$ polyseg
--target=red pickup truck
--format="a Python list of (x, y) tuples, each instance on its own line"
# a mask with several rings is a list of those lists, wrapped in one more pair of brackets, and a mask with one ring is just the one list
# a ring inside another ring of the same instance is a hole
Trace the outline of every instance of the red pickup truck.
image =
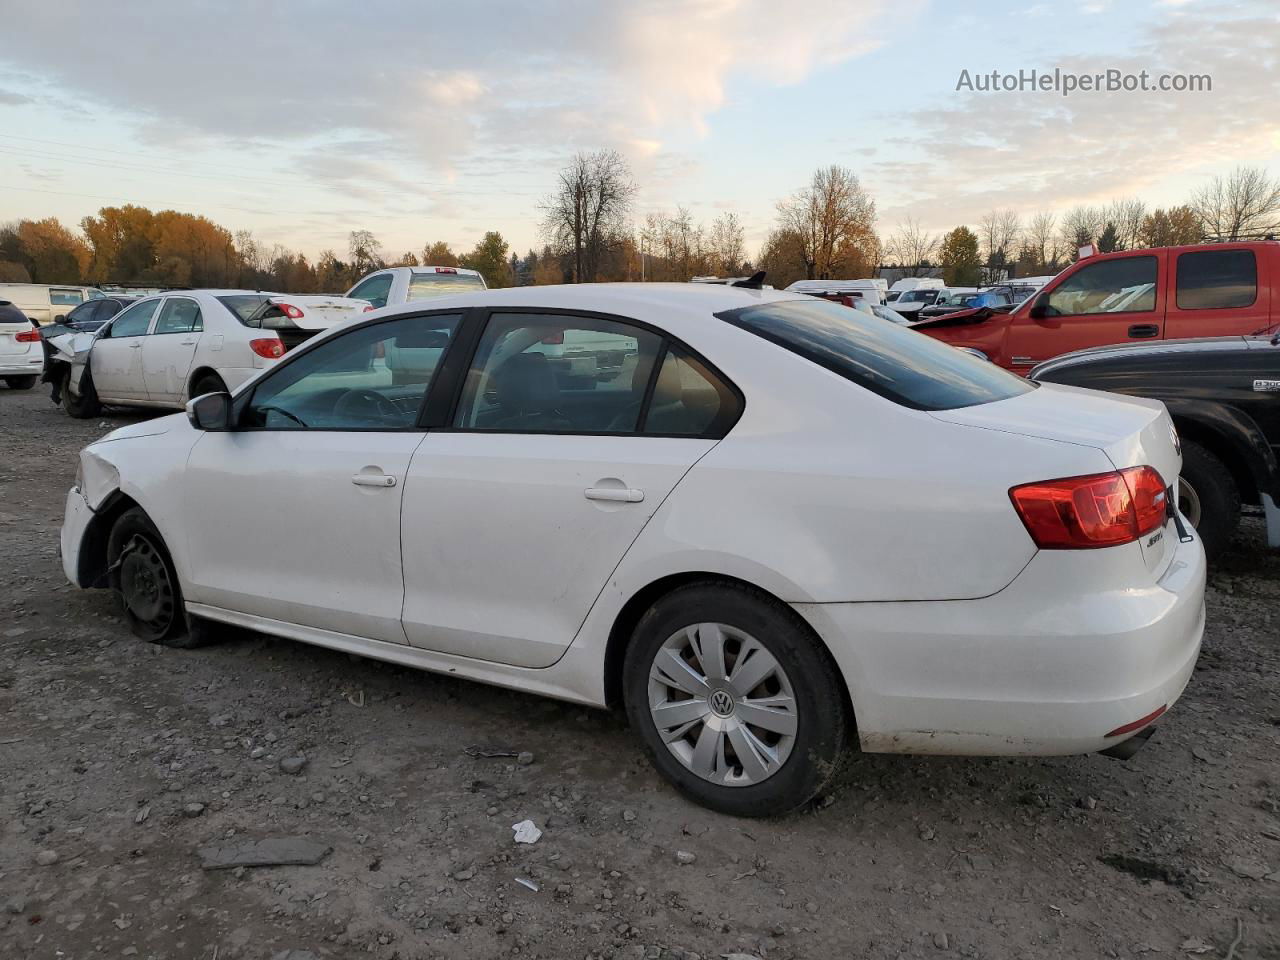
[(1084, 348), (1137, 341), (1259, 334), (1280, 325), (1280, 241), (1268, 240), (1145, 249), (1092, 256), (1072, 264), (1037, 293), (1005, 313), (988, 309), (968, 310), (914, 323), (911, 328), (953, 345), (978, 351), (1000, 366), (1024, 374), (1041, 361)]

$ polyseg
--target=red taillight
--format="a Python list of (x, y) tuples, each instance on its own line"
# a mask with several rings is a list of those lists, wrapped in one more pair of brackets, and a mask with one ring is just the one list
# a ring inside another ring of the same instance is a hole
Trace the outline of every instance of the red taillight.
[(548, 345), (564, 345), (564, 332), (562, 329), (561, 331), (551, 334), (541, 339), (540, 343)]
[(1161, 526), (1166, 515), (1166, 488), (1158, 472), (1148, 465), (1108, 473), (1066, 478), (1018, 486), (1010, 489), (1010, 498), (1037, 546), (1052, 549), (1082, 549), (1112, 546), (1131, 542)]
[(38, 342), (42, 339), (37, 329), (34, 329), (21, 331), (14, 336), (17, 342), (29, 343)]
[(363, 310), (363, 312), (370, 312), (378, 308), (370, 304), (368, 304)]
[(290, 319), (301, 319), (304, 315), (303, 311), (297, 306), (284, 302), (276, 302), (276, 306)]
[(250, 346), (254, 353), (261, 357), (268, 359), (277, 359), (285, 355), (285, 346), (281, 340), (273, 337), (250, 340)]

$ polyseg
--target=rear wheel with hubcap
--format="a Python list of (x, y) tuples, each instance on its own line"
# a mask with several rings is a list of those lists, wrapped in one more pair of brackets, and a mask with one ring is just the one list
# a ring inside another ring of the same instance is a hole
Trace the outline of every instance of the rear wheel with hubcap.
[(632, 726), (639, 731), (659, 770), (682, 792), (712, 809), (739, 816), (773, 816), (791, 811), (815, 797), (835, 773), (845, 746), (846, 722), (842, 684), (826, 650), (792, 611), (752, 589), (723, 583), (682, 587), (658, 601), (638, 624), (624, 664), (626, 706)]

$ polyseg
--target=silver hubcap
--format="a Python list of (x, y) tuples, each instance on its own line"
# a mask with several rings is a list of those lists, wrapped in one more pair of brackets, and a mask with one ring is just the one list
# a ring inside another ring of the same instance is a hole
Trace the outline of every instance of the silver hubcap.
[(1201, 517), (1201, 503), (1200, 498), (1195, 488), (1184, 479), (1179, 477), (1178, 500), (1178, 509), (1187, 519), (1193, 527), (1198, 527)]
[(784, 765), (794, 746), (798, 718), (794, 693), (788, 677), (774, 656), (757, 639), (727, 624), (703, 623), (686, 627), (669, 638), (658, 651), (650, 670), (649, 703), (654, 726), (672, 754), (687, 768), (707, 781), (726, 786), (746, 786), (766, 780)]

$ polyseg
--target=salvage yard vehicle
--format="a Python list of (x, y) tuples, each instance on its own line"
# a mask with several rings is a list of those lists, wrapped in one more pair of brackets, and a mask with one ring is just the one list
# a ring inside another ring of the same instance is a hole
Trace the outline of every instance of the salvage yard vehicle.
[(486, 289), (484, 278), (478, 271), (460, 267), (430, 266), (383, 268), (365, 276), (347, 292), (346, 297), (365, 300), (377, 308)]
[(1084, 348), (1129, 342), (1259, 334), (1280, 325), (1280, 241), (1269, 240), (1144, 249), (1086, 257), (1062, 272), (1038, 293), (1006, 313), (984, 309), (962, 311), (918, 323), (914, 329), (951, 344), (979, 351), (1001, 367), (1023, 373), (1045, 360)]
[(368, 302), (330, 296), (289, 296), (241, 290), (188, 290), (143, 298), (119, 313), (90, 336), (57, 337), (50, 341), (66, 371), (59, 393), (66, 412), (77, 419), (97, 416), (103, 404), (181, 409), (188, 400), (201, 394), (231, 390), (316, 333), (351, 319), (370, 308)]
[(1181, 438), (1183, 462), (1179, 485), (1180, 508), (1197, 530), (1211, 559), (1229, 547), (1244, 503), (1263, 508), (1269, 546), (1280, 547), (1280, 336), (1266, 336), (1194, 339), (1096, 348), (1068, 354), (1035, 367), (1028, 376), (1036, 381), (1060, 383), (1158, 399), (1165, 403)]
[[(780, 815), (810, 801), (834, 776), (851, 735), (869, 752), (1018, 755), (1132, 752), (1180, 695), (1196, 664), (1204, 623), (1205, 554), (1168, 494), (1181, 466), (1169, 418), (1160, 402), (1027, 381), (891, 322), (830, 302), (778, 291), (692, 284), (595, 284), (494, 290), (373, 313), (316, 337), (234, 391), (196, 397), (182, 414), (120, 428), (83, 450), (60, 538), (64, 574), (78, 587), (111, 587), (137, 637), (172, 646), (197, 646), (230, 624), (356, 654), (595, 706), (622, 705), (660, 772), (694, 801), (736, 816)], [(623, 356), (623, 376), (561, 385), (542, 348), (580, 335)], [(405, 354), (412, 357), (395, 377), (377, 358)]]
[(4, 282), (0, 284), (0, 299), (13, 303), (30, 319), (41, 325), (57, 322), (74, 307), (86, 301), (104, 296), (103, 292), (96, 287), (74, 284), (58, 285)]
[(43, 370), (44, 359), (38, 327), (12, 302), (0, 299), (0, 377), (9, 389), (18, 390), (29, 389), (35, 385)]

